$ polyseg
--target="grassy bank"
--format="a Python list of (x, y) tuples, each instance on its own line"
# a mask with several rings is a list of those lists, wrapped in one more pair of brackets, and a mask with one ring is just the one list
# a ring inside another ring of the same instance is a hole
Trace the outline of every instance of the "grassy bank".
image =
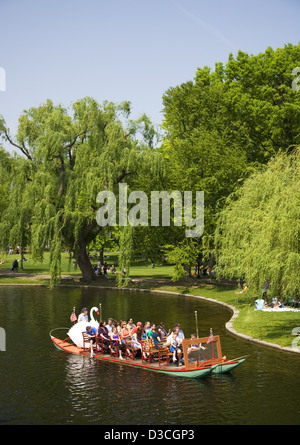
[[(130, 275), (133, 281), (128, 284), (130, 288), (143, 288), (184, 293), (208, 298), (212, 298), (236, 307), (241, 312), (234, 322), (233, 326), (236, 331), (264, 341), (286, 347), (291, 347), (294, 338), (291, 334), (294, 328), (300, 326), (300, 312), (263, 312), (254, 310), (254, 299), (245, 294), (236, 294), (237, 287), (218, 283), (213, 280), (195, 279), (174, 284), (171, 280), (173, 265), (156, 265), (153, 269), (150, 264), (139, 260), (132, 264)], [(48, 252), (46, 252), (44, 262), (34, 264), (29, 254), (25, 256), (29, 261), (24, 263), (24, 270), (17, 273), (7, 271), (15, 258), (19, 259), (18, 255), (1, 255), (5, 262), (0, 267), (0, 284), (36, 284), (49, 285), (49, 261)], [(62, 253), (62, 284), (67, 285), (82, 285), (80, 279), (81, 274), (79, 269), (74, 269), (67, 253)], [(107, 277), (102, 277), (90, 285), (97, 286), (115, 287), (115, 277), (109, 273)], [(116, 252), (108, 252), (105, 259), (108, 264), (117, 264), (118, 257)], [(92, 259), (93, 264), (97, 263), (97, 259)]]
[[(152, 268), (151, 263), (140, 259), (138, 259), (132, 262), (130, 270), (130, 274), (131, 278), (142, 277), (171, 278), (173, 270), (173, 266), (168, 264), (155, 264), (154, 268)], [(43, 262), (33, 262), (32, 257), (30, 253), (26, 253), (25, 257), (29, 261), (23, 261), (23, 269), (21, 269), (21, 262), (19, 261), (19, 267), (17, 272), (22, 274), (49, 275), (49, 252), (45, 250)], [(72, 277), (81, 277), (81, 272), (79, 267), (73, 266), (73, 260), (66, 251), (61, 254), (61, 274)], [(1, 253), (0, 256), (0, 261), (3, 260), (5, 264), (0, 264), (0, 274), (9, 269), (15, 259), (20, 260), (20, 255)], [(108, 265), (113, 265), (118, 266), (118, 252), (106, 252), (104, 259)], [(97, 265), (98, 260), (92, 257), (90, 260), (93, 266)], [(112, 276), (109, 272), (107, 276)]]

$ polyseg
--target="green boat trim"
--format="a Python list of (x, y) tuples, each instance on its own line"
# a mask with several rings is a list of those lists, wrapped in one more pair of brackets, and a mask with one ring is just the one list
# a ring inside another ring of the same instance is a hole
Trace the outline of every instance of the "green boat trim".
[(246, 360), (244, 359), (237, 359), (235, 360), (231, 360), (217, 365), (212, 371), (213, 374), (221, 374), (230, 372), (235, 368), (241, 364)]

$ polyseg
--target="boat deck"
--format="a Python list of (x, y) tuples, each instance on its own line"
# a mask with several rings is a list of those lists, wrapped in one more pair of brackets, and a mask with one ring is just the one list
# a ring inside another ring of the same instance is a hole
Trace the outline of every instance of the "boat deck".
[[(164, 370), (176, 371), (184, 369), (184, 366), (178, 366), (177, 364), (169, 363), (166, 367), (165, 363), (159, 364), (158, 358), (154, 357), (152, 358), (150, 364), (147, 360), (142, 361), (141, 357), (135, 357), (134, 359), (128, 358), (123, 357), (123, 360), (116, 356), (112, 356), (108, 353), (94, 352), (94, 358), (103, 360), (108, 361), (116, 362), (121, 364), (123, 363), (135, 365), (141, 367), (154, 368)], [(60, 348), (67, 352), (79, 355), (90, 357), (90, 351), (81, 348), (65, 340), (61, 340), (56, 338), (52, 341)]]

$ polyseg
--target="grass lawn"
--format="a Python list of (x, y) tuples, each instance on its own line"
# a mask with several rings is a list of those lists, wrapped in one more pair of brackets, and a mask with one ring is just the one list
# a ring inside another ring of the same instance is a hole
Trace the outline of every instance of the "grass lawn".
[[(211, 284), (205, 284), (202, 280), (195, 279), (188, 282), (174, 283), (170, 280), (174, 266), (168, 264), (151, 266), (151, 264), (141, 260), (138, 260), (132, 263), (130, 270), (130, 277), (137, 282), (129, 283), (129, 287), (144, 288), (192, 294), (221, 301), (236, 307), (240, 312), (238, 318), (234, 320), (233, 328), (237, 331), (255, 338), (287, 347), (291, 347), (294, 338), (291, 334), (293, 329), (300, 326), (300, 312), (272, 312), (254, 311), (254, 305), (255, 297), (250, 297), (246, 294), (236, 294), (237, 287), (217, 284), (212, 280)], [(0, 284), (49, 284), (49, 279), (41, 275), (49, 275), (49, 252), (45, 252), (44, 263), (32, 263), (30, 254), (25, 255), (29, 261), (24, 263), (22, 271), (25, 275), (29, 274), (36, 275), (32, 278), (15, 276), (13, 272), (1, 276), (1, 270), (9, 269), (14, 259), (20, 259), (19, 255), (0, 254), (0, 260), (4, 259), (5, 263), (0, 266)], [(63, 276), (70, 278), (62, 280), (64, 284), (80, 284), (79, 279), (81, 275), (79, 268), (74, 269), (72, 262), (69, 257), (68, 253), (62, 253), (61, 271)], [(118, 265), (118, 252), (106, 252), (104, 260), (109, 264)], [(103, 280), (91, 284), (95, 286), (115, 286), (115, 279)], [(96, 264), (98, 259), (92, 259), (92, 264)], [(107, 277), (113, 277), (109, 272)]]
[[(173, 266), (166, 264), (157, 264), (153, 269), (150, 263), (142, 260), (137, 260), (131, 264), (130, 273), (130, 277), (134, 278), (137, 277), (144, 277), (169, 278), (172, 276)], [(44, 254), (44, 262), (34, 263), (31, 258), (31, 254), (29, 253), (24, 256), (29, 260), (23, 262), (23, 270), (20, 269), (20, 261), (19, 262), (19, 266), (18, 273), (30, 274), (49, 275), (49, 253), (47, 250)], [(81, 272), (78, 267), (74, 268), (73, 263), (73, 259), (70, 260), (68, 253), (63, 252), (61, 256), (61, 275), (68, 275), (72, 277), (81, 277)], [(0, 256), (0, 260), (4, 259), (4, 264), (0, 264), (0, 276), (1, 274), (1, 270), (6, 270), (10, 268), (15, 259), (19, 260), (21, 255), (9, 255), (3, 252)], [(105, 252), (105, 257), (104, 259), (109, 265), (114, 264), (117, 268), (118, 262), (118, 252)], [(98, 260), (95, 258), (91, 258), (91, 262), (93, 266), (97, 264)]]

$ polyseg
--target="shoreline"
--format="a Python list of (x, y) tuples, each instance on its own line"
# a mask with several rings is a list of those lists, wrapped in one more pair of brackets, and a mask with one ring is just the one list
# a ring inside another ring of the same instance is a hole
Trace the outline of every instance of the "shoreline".
[[(232, 312), (232, 316), (228, 322), (225, 325), (226, 330), (231, 334), (245, 341), (246, 341), (270, 348), (276, 349), (281, 351), (295, 354), (300, 353), (300, 348), (295, 348), (284, 346), (274, 343), (269, 342), (256, 338), (250, 336), (237, 331), (233, 327), (234, 320), (238, 318), (240, 310), (228, 303), (213, 298), (173, 291), (161, 290), (151, 288), (130, 288), (132, 287), (121, 288), (113, 286), (109, 286), (85, 284), (77, 283), (79, 284), (67, 284), (62, 283), (55, 286), (56, 287), (81, 288), (94, 288), (96, 287), (107, 290), (119, 290), (135, 292), (148, 292), (192, 297), (215, 304), (221, 305), (227, 308)], [(38, 283), (0, 283), (0, 287), (5, 286), (32, 286), (49, 287), (48, 284)], [(140, 279), (139, 282), (145, 282), (145, 279)], [(45, 279), (45, 274), (42, 278)], [(64, 277), (69, 279), (71, 277)]]

